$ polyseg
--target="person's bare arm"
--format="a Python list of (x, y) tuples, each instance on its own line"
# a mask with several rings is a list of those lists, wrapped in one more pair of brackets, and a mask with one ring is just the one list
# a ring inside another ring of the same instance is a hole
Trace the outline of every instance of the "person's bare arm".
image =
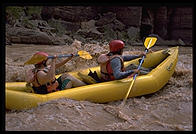
[(55, 76), (55, 66), (56, 58), (54, 59), (52, 59), (51, 66), (48, 72), (46, 73), (43, 71), (39, 71), (37, 74), (37, 78), (40, 84), (43, 85), (41, 84), (46, 84), (48, 82), (52, 82), (50, 81), (54, 80)]
[(56, 64), (55, 67), (58, 68), (60, 67), (69, 61), (73, 58), (73, 53), (72, 56), (66, 59), (61, 62)]

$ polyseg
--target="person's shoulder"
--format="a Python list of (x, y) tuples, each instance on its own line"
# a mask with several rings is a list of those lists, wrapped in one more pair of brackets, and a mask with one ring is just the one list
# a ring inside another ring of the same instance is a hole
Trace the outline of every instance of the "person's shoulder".
[(108, 54), (101, 54), (98, 58), (98, 60), (97, 58), (98, 63), (103, 64), (101, 63), (106, 63), (109, 59), (110, 58), (106, 55)]
[(122, 55), (114, 55), (110, 57), (111, 60), (116, 59), (120, 60), (123, 59)]
[(111, 58), (111, 62), (120, 62), (121, 61), (121, 57), (120, 56), (116, 56)]

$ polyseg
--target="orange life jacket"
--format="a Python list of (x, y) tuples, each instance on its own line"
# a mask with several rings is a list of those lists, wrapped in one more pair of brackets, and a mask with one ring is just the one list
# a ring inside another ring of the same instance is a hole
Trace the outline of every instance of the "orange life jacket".
[(121, 71), (122, 71), (126, 70), (124, 68), (124, 62), (123, 58), (119, 55), (106, 56), (108, 55), (106, 54), (101, 54), (98, 58), (98, 62), (100, 65), (100, 67), (101, 77), (103, 81), (108, 81), (115, 80), (115, 77), (114, 77), (112, 68), (110, 62), (112, 59), (117, 57), (120, 58), (121, 62)]
[(32, 83), (33, 84), (33, 88), (36, 94), (37, 93), (42, 93), (40, 94), (44, 93), (42, 94), (52, 92), (59, 90), (57, 88), (59, 85), (58, 81), (56, 79), (43, 85), (40, 84), (37, 78), (37, 74), (39, 71), (43, 71), (47, 73), (48, 72), (48, 68), (43, 68), (45, 69), (37, 69), (39, 70), (35, 69), (32, 69), (27, 72), (27, 76), (26, 80), (28, 83)]

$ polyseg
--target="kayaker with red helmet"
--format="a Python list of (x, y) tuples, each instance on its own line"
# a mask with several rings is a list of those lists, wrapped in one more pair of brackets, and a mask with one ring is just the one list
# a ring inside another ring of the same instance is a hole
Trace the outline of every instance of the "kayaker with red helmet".
[(123, 49), (125, 46), (124, 42), (120, 40), (113, 40), (109, 43), (109, 47), (110, 51), (108, 54), (101, 54), (98, 58), (98, 60), (97, 60), (100, 65), (101, 77), (102, 81), (108, 81), (120, 79), (125, 78), (129, 76), (139, 72), (139, 71), (136, 66), (136, 69), (129, 70), (124, 68), (124, 61), (129, 61), (140, 57), (145, 56), (145, 53), (143, 52), (142, 51), (140, 55), (130, 55), (122, 56), (123, 50)]
[[(66, 59), (61, 62), (56, 64), (56, 58), (52, 59), (51, 64), (49, 65), (46, 64), (48, 59), (47, 58), (42, 60), (37, 63), (36, 61), (30, 61), (31, 59), (25, 63), (32, 64), (36, 67), (27, 71), (25, 76), (26, 80), (27, 83), (32, 84), (32, 87), (35, 93), (41, 94), (45, 94), (56, 91), (61, 90), (67, 89), (73, 87), (82, 86), (86, 85), (85, 83), (74, 77), (66, 73), (62, 74), (57, 80), (55, 77), (55, 70), (66, 63), (71, 60), (73, 56), (72, 54), (72, 57), (70, 57)], [(44, 52), (38, 52), (34, 54), (33, 57), (39, 56), (48, 57), (48, 54)]]

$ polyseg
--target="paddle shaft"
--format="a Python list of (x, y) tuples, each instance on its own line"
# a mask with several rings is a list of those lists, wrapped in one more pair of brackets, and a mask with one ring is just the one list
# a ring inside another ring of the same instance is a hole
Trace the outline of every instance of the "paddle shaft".
[[(142, 60), (141, 60), (139, 65), (137, 69), (140, 70), (141, 67), (143, 63), (145, 56), (142, 56)], [(138, 74), (136, 73), (133, 78), (135, 81), (135, 77), (136, 78)], [(147, 48), (145, 51), (145, 55), (148, 51), (148, 50)]]
[[(129, 95), (133, 85), (138, 74), (136, 73), (133, 77), (133, 81), (132, 81), (127, 93), (123, 101), (122, 106), (124, 105), (128, 97), (128, 95)], [(140, 70), (141, 67), (143, 63), (145, 56), (142, 56), (142, 60), (141, 60), (139, 65), (137, 69)], [(148, 50), (147, 48), (145, 51), (145, 55), (148, 51)]]
[[(129, 95), (133, 85), (138, 74), (136, 73), (134, 76), (130, 86), (126, 95), (121, 105), (122, 108), (124, 106), (127, 99)], [(145, 51), (145, 55), (146, 55), (146, 52), (147, 54), (149, 47), (150, 49), (150, 44), (152, 43), (152, 39), (151, 38), (147, 46)], [(140, 70), (141, 67), (143, 63), (145, 57), (146, 56), (142, 56), (142, 60), (141, 60), (139, 65), (137, 69)]]
[[(140, 70), (141, 67), (143, 63), (145, 57), (146, 56), (142, 56), (142, 60), (141, 60), (139, 65), (137, 69)], [(146, 55), (146, 52), (147, 54), (149, 48), (152, 41), (152, 39), (151, 39), (145, 51), (145, 55)], [(138, 74), (137, 73), (135, 74), (133, 79), (135, 80)]]
[[(72, 55), (72, 54), (67, 54), (65, 55), (58, 55), (57, 58), (70, 57), (72, 56)], [(48, 59), (52, 59), (56, 57), (53, 56), (48, 56)], [(79, 54), (74, 54), (76, 55), (73, 55), (74, 56), (77, 57), (75, 56), (79, 56)]]

